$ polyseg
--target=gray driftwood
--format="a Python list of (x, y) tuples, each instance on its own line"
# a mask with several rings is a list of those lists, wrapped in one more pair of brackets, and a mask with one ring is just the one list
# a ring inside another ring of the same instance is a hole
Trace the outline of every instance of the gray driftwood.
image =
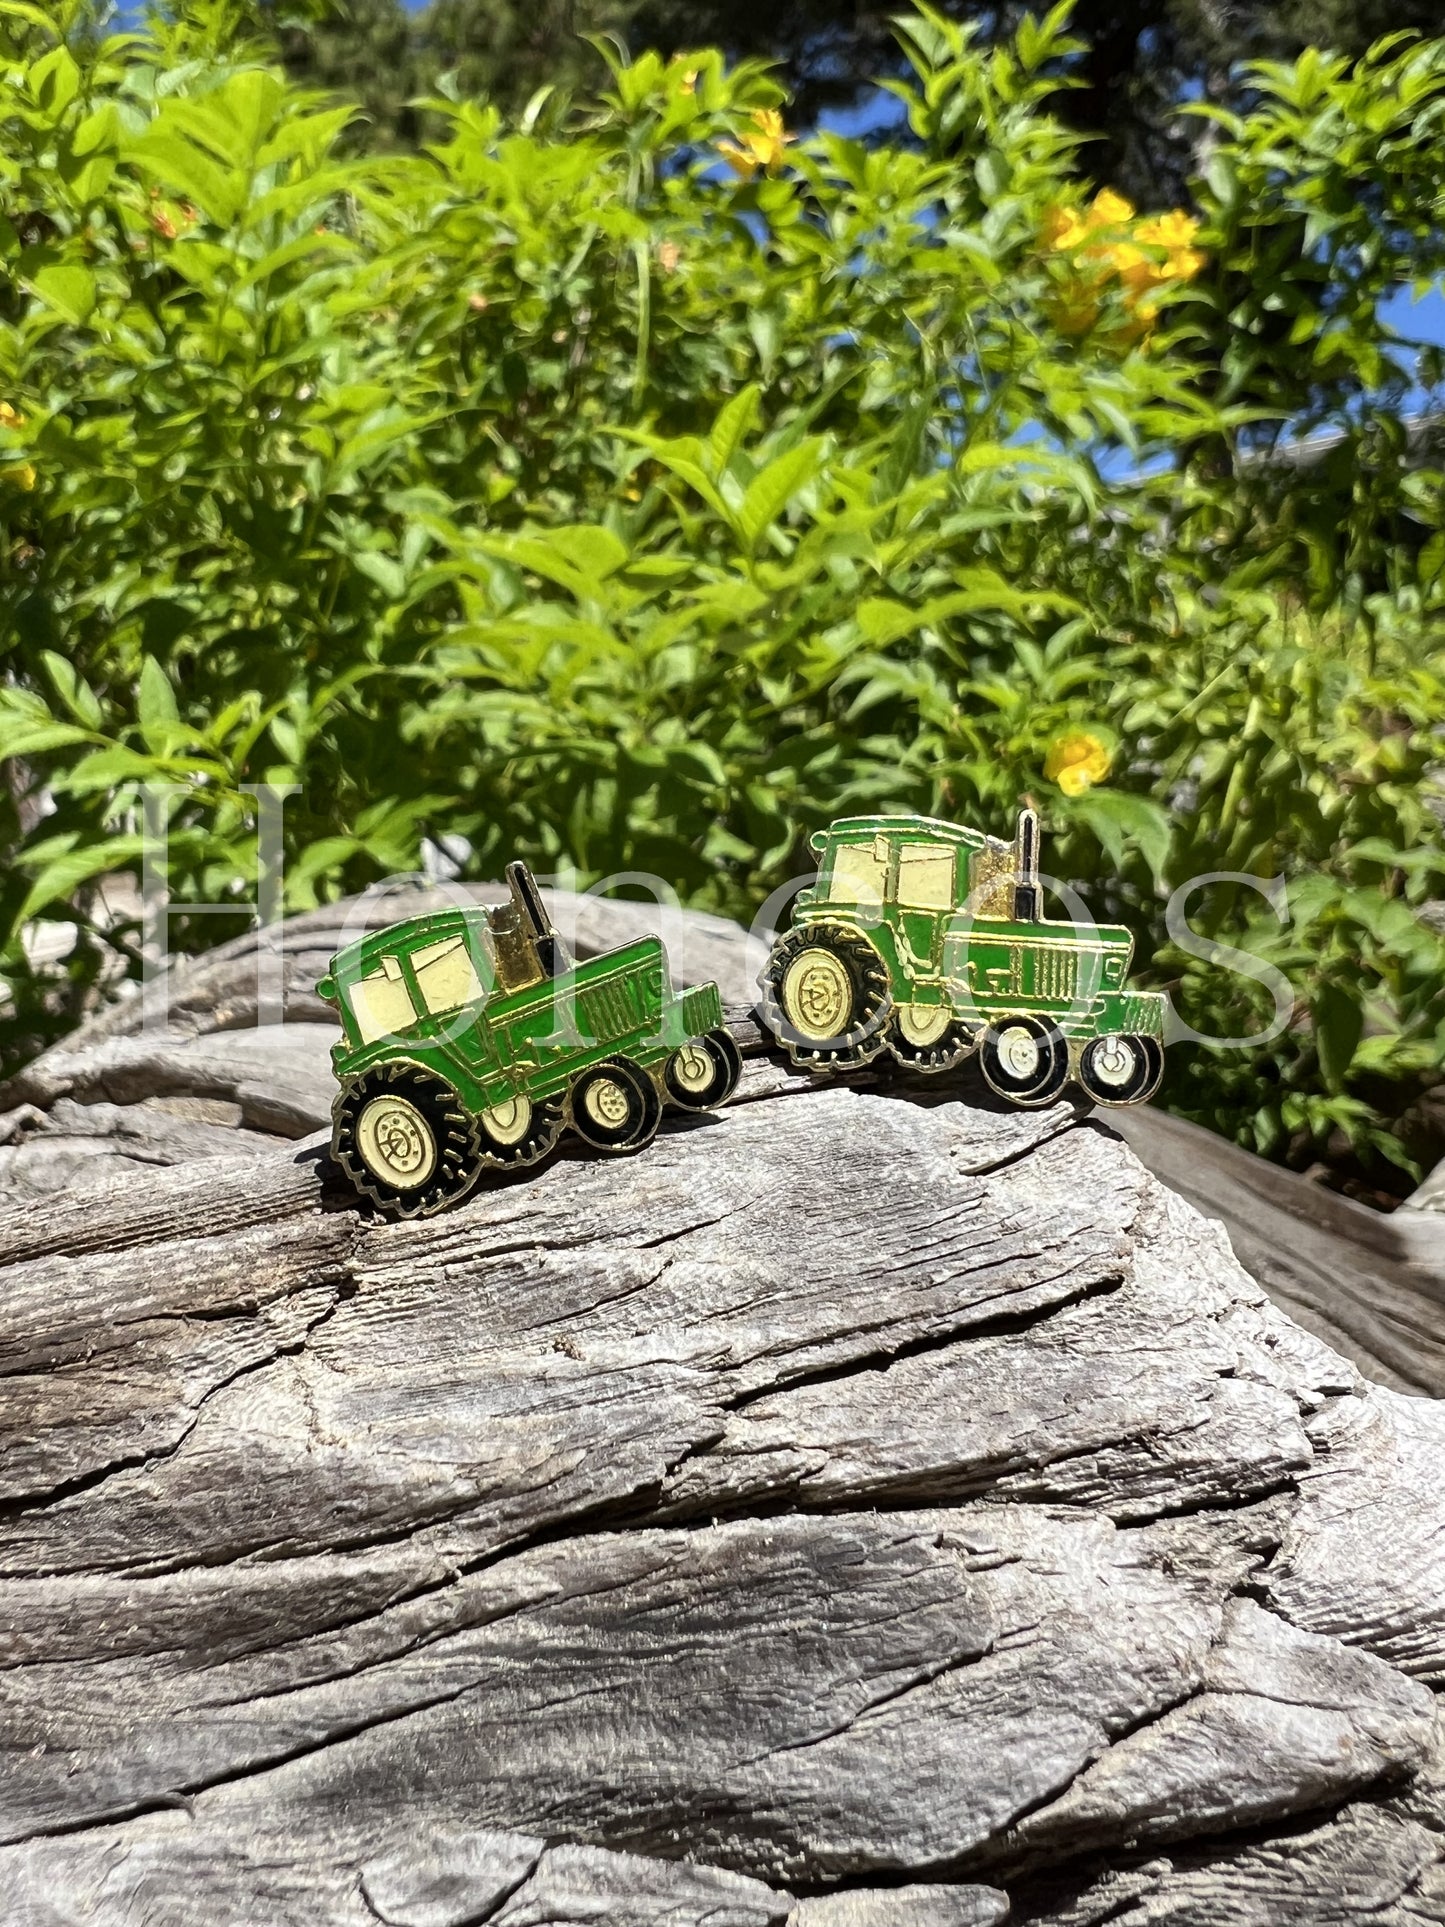
[[(273, 1148), (325, 1126), (330, 1113), (332, 1014), (313, 989), (337, 944), (362, 930), (461, 895), (500, 901), (502, 886), (449, 886), (439, 893), (400, 883), (233, 943), (179, 968), (163, 987), (169, 1022), (161, 1036), (142, 1035), (143, 1001), (135, 996), (109, 1006), (0, 1093), (0, 1201), (19, 1201), (106, 1173), (116, 1161), (166, 1164), (200, 1156)], [(1149, 1170), (1225, 1227), (1244, 1265), (1298, 1321), (1392, 1389), (1445, 1395), (1445, 1167), (1422, 1186), (1413, 1206), (1386, 1217), (1244, 1152), (1195, 1126), (1151, 1108), (1119, 1114), (1114, 1123)], [(757, 1037), (746, 1020), (765, 943), (721, 919), (642, 904), (546, 892), (557, 925), (581, 956), (660, 929), (679, 982), (717, 981), (745, 1036)], [(257, 1025), (258, 945), (283, 1000), (286, 1026)]]
[(1445, 1920), (1445, 1745), (1433, 1690), (1445, 1676), (1445, 1413), (1381, 1387), (1270, 1303), (1214, 1227), (1146, 1172), (1116, 1135), (1065, 1105), (1030, 1115), (883, 1075), (820, 1085), (752, 1049), (739, 1101), (619, 1164), (568, 1156), (420, 1225), (368, 1222), (325, 1170), (325, 1011), (306, 1002), (331, 932), (322, 916), (285, 933), (291, 1023), (248, 1032), (244, 946), (178, 983), (172, 1035), (147, 1039), (122, 1010), (36, 1065), (10, 1089), (0, 1224), (0, 1919), (9, 1927), (249, 1927), (634, 1921), (650, 1927), (963, 1927), (963, 1923), (1413, 1923)]

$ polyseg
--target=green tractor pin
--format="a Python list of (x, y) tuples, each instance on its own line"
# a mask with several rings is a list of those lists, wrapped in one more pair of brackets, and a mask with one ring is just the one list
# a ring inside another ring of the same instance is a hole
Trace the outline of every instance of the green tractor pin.
[(436, 1211), (466, 1195), (484, 1169), (532, 1165), (553, 1149), (565, 1128), (597, 1153), (639, 1151), (656, 1133), (665, 1101), (693, 1113), (722, 1105), (736, 1088), (742, 1064), (713, 983), (673, 993), (662, 940), (652, 936), (578, 964), (566, 953), (526, 866), (514, 862), (506, 870), (510, 901), (498, 907), (462, 906), (422, 915), (371, 934), (337, 953), (317, 991), (338, 1007), (344, 1034), (331, 1053), (340, 1087), (333, 1109), (332, 1156), (356, 1189), (388, 1216), (415, 1217)]
[(820, 1071), (866, 1063), (885, 1051), (910, 1069), (945, 1072), (976, 1050), (985, 1084), (1015, 1105), (1042, 1106), (1056, 1099), (1072, 1077), (1097, 1104), (1140, 1103), (1156, 1092), (1164, 1071), (1164, 998), (1126, 987), (1134, 940), (1125, 928), (1045, 919), (1041, 912), (1036, 814), (1024, 809), (1012, 844), (939, 820), (910, 815), (843, 817), (812, 840), (820, 862), (816, 882), (796, 899), (793, 926), (775, 942), (761, 979), (763, 1020), (797, 1064)]

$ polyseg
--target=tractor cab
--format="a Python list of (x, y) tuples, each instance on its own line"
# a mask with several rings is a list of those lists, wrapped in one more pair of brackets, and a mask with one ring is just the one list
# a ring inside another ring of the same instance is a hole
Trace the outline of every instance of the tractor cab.
[(1021, 810), (1014, 840), (1008, 843), (963, 826), (921, 817), (865, 817), (841, 819), (811, 841), (820, 862), (817, 883), (799, 899), (799, 910), (839, 909), (851, 912), (860, 922), (931, 919), (941, 923), (965, 907), (972, 916), (1016, 922), (1038, 921), (1042, 915), (1038, 879), (1038, 823), (1034, 811)]
[(512, 863), (507, 868), (508, 901), (498, 906), (460, 906), (424, 915), (365, 937), (337, 954), (317, 993), (338, 1006), (350, 1050), (433, 1028), (472, 1005), (479, 1011), (494, 991), (504, 995), (545, 983), (572, 964), (546, 913), (536, 883), (524, 864)]

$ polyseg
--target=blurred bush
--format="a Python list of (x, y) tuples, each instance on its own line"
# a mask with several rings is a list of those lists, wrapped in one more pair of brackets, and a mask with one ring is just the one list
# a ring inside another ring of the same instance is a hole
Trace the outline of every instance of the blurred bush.
[[(1290, 921), (1246, 883), (1214, 883), (1190, 900), (1194, 928), (1284, 967), (1295, 996), (1288, 1028), (1258, 1052), (1176, 1051), (1170, 1102), (1262, 1152), (1396, 1189), (1432, 1150), (1420, 1100), (1445, 1056), (1443, 942), (1419, 915), (1445, 865), (1431, 788), (1445, 714), (1440, 476), (1403, 413), (1409, 383), (1438, 379), (1379, 318), (1382, 296), (1445, 268), (1445, 43), (1385, 43), (1356, 68), (1319, 56), (1257, 69), (1258, 110), (1217, 120), (1195, 210), (1136, 209), (1080, 180), (1075, 141), (1048, 112), (1072, 53), (1062, 7), (993, 52), (929, 10), (905, 19), (907, 138), (875, 144), (796, 132), (766, 71), (709, 53), (620, 63), (601, 102), (541, 94), (513, 124), (474, 99), (431, 101), (447, 136), (421, 155), (359, 156), (342, 142), (350, 108), (298, 90), (239, 36), (229, 0), (190, 0), (143, 32), (96, 41), (71, 10), (0, 5), (0, 623), (0, 843), (8, 852), (0, 909), (9, 1062), (66, 1028), (117, 954), (136, 969), (136, 928), (97, 916), (101, 880), (140, 864), (143, 784), (164, 783), (175, 902), (255, 899), (255, 784), (296, 786), (285, 807), (286, 903), (299, 908), (418, 862), (422, 837), (461, 833), (482, 876), (515, 852), (581, 883), (627, 868), (674, 880), (684, 900), (744, 917), (807, 861), (806, 834), (848, 808), (921, 808), (1005, 832), (1025, 795), (1044, 812), (1050, 867), (1139, 931), (1142, 970), (1202, 1032), (1242, 1034), (1269, 1020), (1268, 988), (1172, 945), (1163, 926), (1169, 890), (1204, 872), (1288, 879)], [(1271, 438), (1328, 423), (1340, 436), (1326, 460), (1272, 461)], [(61, 978), (33, 961), (36, 919), (74, 926)], [(178, 918), (172, 940), (215, 942), (224, 924)]]

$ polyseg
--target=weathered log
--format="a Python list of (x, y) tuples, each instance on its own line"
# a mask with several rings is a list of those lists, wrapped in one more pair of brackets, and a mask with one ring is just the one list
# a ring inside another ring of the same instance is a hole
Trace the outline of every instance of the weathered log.
[[(159, 1035), (142, 1032), (143, 1001), (137, 994), (112, 1004), (0, 1092), (0, 1200), (17, 1201), (107, 1173), (115, 1160), (162, 1164), (231, 1151), (272, 1148), (326, 1125), (333, 1091), (328, 1056), (335, 1016), (313, 990), (334, 949), (350, 935), (459, 896), (497, 902), (504, 887), (484, 884), (427, 891), (405, 884), (313, 912), (181, 964), (161, 986), (169, 1022)], [(1226, 1228), (1243, 1264), (1298, 1321), (1392, 1389), (1445, 1395), (1445, 1216), (1437, 1208), (1438, 1180), (1425, 1184), (1410, 1207), (1387, 1217), (1230, 1145), (1207, 1131), (1152, 1108), (1114, 1114), (1112, 1121), (1148, 1169)], [(744, 1033), (766, 944), (722, 919), (650, 904), (548, 892), (552, 916), (577, 953), (585, 956), (653, 930), (664, 935), (679, 983), (716, 980)], [(280, 985), (287, 1025), (258, 1028), (258, 954)]]
[(1184, 1120), (1151, 1108), (1117, 1114), (1114, 1124), (1154, 1174), (1226, 1228), (1239, 1258), (1279, 1304), (1308, 1329), (1355, 1360), (1377, 1381), (1402, 1391), (1445, 1395), (1445, 1216), (1431, 1209), (1428, 1189), (1419, 1203), (1386, 1215), (1251, 1154)]
[[(1147, 1173), (1114, 1133), (1064, 1103), (1039, 1114), (882, 1072), (821, 1084), (751, 1049), (739, 1100), (717, 1117), (673, 1122), (642, 1157), (610, 1163), (566, 1153), (526, 1179), (496, 1179), (444, 1217), (392, 1226), (366, 1218), (324, 1160), (324, 1025), (214, 1030), (195, 991), (189, 1037), (143, 1038), (114, 1016), (16, 1080), (0, 1230), (0, 1750), (0, 1920), (233, 1927), (296, 1923), (785, 1922), (797, 1927), (959, 1927), (966, 1922), (1414, 1922), (1445, 1919), (1445, 1741), (1431, 1689), (1445, 1676), (1445, 1414), (1380, 1387), (1278, 1310), (1233, 1258), (1224, 1235)], [(89, 1113), (101, 1156), (75, 1153)]]

